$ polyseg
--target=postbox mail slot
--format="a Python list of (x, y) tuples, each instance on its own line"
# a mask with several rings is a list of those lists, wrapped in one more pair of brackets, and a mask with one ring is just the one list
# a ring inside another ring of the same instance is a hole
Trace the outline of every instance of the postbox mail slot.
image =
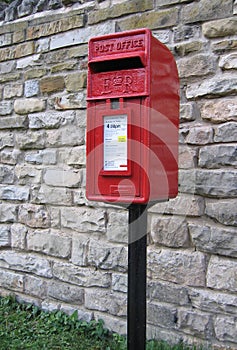
[(135, 56), (133, 55), (123, 58), (115, 56), (109, 58), (111, 59), (101, 60), (94, 60), (89, 62), (89, 68), (91, 68), (92, 72), (95, 73), (112, 71), (116, 71), (120, 70), (129, 69), (143, 68), (145, 65), (145, 58), (144, 54), (140, 54)]

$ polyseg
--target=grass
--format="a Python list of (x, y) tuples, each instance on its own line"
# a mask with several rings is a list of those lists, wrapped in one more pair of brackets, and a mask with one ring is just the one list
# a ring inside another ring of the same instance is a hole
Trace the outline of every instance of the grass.
[[(44, 312), (35, 306), (27, 304), (21, 304), (17, 303), (14, 297), (5, 297), (0, 299), (0, 350), (70, 350), (127, 350), (126, 339), (118, 334), (114, 334), (105, 329), (102, 320), (89, 322), (79, 321), (75, 311), (70, 317), (61, 311), (51, 312)], [(146, 348), (148, 350), (185, 350), (185, 347), (181, 344), (172, 347), (163, 342), (149, 341)]]

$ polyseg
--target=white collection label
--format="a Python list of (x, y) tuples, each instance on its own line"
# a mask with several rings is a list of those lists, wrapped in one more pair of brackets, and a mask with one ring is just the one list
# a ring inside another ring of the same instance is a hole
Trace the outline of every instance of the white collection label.
[(104, 116), (104, 170), (109, 171), (128, 171), (127, 150), (127, 115), (122, 115)]

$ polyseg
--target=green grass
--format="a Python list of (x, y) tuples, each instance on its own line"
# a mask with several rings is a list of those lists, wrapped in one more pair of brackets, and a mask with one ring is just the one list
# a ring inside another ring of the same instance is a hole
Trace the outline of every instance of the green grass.
[[(35, 306), (27, 304), (18, 304), (13, 297), (0, 298), (0, 350), (70, 350), (127, 350), (126, 339), (118, 334), (113, 334), (103, 327), (103, 320), (89, 322), (79, 321), (76, 312), (69, 316), (60, 311), (48, 313), (41, 310)], [(147, 343), (147, 350), (185, 350), (185, 347), (181, 344), (171, 347), (167, 344), (163, 342), (151, 341)]]

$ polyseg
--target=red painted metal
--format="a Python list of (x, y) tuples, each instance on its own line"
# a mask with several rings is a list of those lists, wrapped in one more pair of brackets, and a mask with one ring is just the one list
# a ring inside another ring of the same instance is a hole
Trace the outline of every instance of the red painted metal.
[[(89, 44), (88, 68), (87, 123), (87, 169), (86, 196), (90, 200), (120, 203), (148, 203), (175, 197), (178, 191), (178, 137), (179, 115), (179, 82), (177, 68), (173, 56), (166, 46), (153, 37), (151, 31), (147, 29), (140, 29), (102, 36), (90, 39)], [(115, 160), (111, 160), (113, 153)]]

